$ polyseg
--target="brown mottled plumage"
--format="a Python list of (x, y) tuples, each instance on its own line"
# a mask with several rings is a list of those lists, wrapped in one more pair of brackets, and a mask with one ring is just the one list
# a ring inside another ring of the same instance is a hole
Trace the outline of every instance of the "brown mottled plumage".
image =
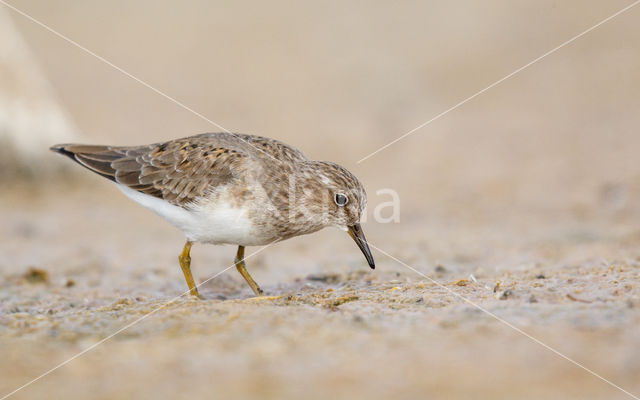
[[(300, 235), (314, 232), (327, 226), (334, 226), (347, 230), (365, 254), (372, 269), (373, 260), (358, 222), (366, 203), (366, 193), (357, 178), (344, 168), (334, 163), (309, 160), (298, 150), (279, 141), (259, 136), (227, 133), (206, 133), (162, 143), (140, 146), (107, 146), (68, 144), (52, 146), (52, 150), (65, 155), (92, 171), (115, 182), (128, 197), (159, 214), (185, 232), (189, 249), (192, 242), (226, 243), (239, 245), (237, 267), (257, 294), (261, 292), (245, 271), (241, 271), (243, 246), (262, 245)], [(180, 260), (192, 293), (198, 293), (190, 282), (190, 271), (185, 271), (183, 258), (188, 259), (188, 250), (186, 245)]]
[(83, 166), (117, 183), (125, 185), (130, 188), (165, 200), (176, 205), (184, 205), (205, 194), (209, 188), (225, 184), (243, 173), (248, 164), (276, 162), (286, 164), (306, 160), (303, 154), (298, 150), (281, 142), (262, 137), (249, 135), (232, 135), (224, 133), (206, 133), (167, 142), (141, 146), (109, 146), (74, 144), (54, 145), (51, 149), (68, 156)]

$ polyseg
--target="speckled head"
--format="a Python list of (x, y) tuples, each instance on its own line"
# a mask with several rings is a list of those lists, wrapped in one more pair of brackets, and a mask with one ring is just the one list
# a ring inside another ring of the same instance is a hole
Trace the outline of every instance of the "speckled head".
[[(307, 201), (306, 207), (312, 209), (317, 216), (322, 215), (322, 226), (332, 226), (347, 231), (364, 254), (370, 267), (374, 268), (375, 264), (365, 237), (359, 222), (367, 203), (366, 193), (362, 184), (353, 174), (343, 167), (335, 163), (322, 161), (309, 161), (301, 171), (307, 184), (307, 189), (313, 187), (304, 197)], [(313, 193), (313, 198), (307, 195)], [(321, 193), (316, 192), (319, 187)]]
[(343, 167), (335, 163), (322, 161), (312, 161), (313, 172), (323, 188), (322, 198), (327, 204), (327, 217), (326, 225), (341, 228), (347, 227), (359, 222), (366, 206), (367, 200), (366, 193), (362, 184), (353, 174)]

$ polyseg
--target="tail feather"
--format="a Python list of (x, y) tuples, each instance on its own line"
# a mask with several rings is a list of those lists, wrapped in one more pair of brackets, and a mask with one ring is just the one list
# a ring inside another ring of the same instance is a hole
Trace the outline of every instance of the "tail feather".
[(66, 148), (68, 145), (61, 144), (59, 145), (55, 145), (50, 147), (50, 150), (66, 156), (74, 160), (75, 162), (75, 156), (73, 152), (67, 150)]
[(117, 171), (111, 166), (111, 162), (123, 156), (107, 146), (86, 145), (78, 144), (60, 144), (50, 147), (50, 150), (66, 156), (86, 168), (112, 181), (116, 181), (115, 175)]

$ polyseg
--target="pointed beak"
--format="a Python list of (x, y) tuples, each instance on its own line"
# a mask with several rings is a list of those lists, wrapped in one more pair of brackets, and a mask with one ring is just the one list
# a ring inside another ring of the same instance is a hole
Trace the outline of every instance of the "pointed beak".
[(348, 227), (348, 232), (351, 237), (356, 243), (360, 249), (363, 253), (371, 269), (375, 269), (375, 265), (374, 260), (368, 245), (364, 234), (359, 223), (357, 223)]

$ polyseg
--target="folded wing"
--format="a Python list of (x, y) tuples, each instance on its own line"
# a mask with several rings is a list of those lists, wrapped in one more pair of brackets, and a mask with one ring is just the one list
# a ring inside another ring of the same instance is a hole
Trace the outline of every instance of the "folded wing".
[(92, 171), (117, 183), (146, 194), (163, 199), (173, 204), (182, 206), (205, 194), (210, 189), (230, 182), (246, 167), (247, 155), (243, 152), (225, 145), (193, 137), (145, 146), (125, 147), (75, 144), (54, 145), (51, 150), (65, 155)]

